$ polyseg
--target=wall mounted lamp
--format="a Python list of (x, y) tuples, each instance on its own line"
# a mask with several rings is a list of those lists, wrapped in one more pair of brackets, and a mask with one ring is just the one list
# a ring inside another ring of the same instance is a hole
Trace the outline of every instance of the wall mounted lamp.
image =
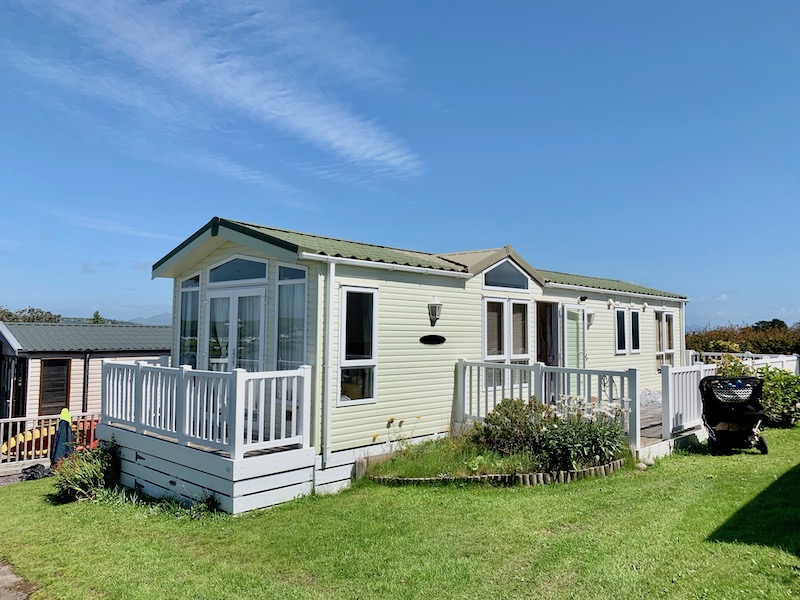
[(578, 299), (579, 302), (585, 302), (588, 298), (588, 296), (584, 295), (582, 297), (581, 295)]
[(615, 301), (611, 298), (610, 297), (607, 301), (608, 307), (611, 308), (615, 305)]
[(643, 302), (642, 306), (642, 310), (645, 312), (648, 307), (649, 306), (647, 302)]
[(430, 319), (431, 326), (433, 327), (440, 317), (442, 308), (442, 303), (434, 296), (428, 304), (428, 315)]

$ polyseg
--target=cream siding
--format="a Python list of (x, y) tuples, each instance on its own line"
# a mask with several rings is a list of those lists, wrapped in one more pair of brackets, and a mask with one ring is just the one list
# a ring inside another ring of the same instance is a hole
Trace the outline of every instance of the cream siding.
[[(335, 365), (333, 388), (339, 396), (339, 342), (341, 293), (342, 285), (377, 289), (378, 298), (377, 318), (378, 340), (375, 394), (376, 402), (372, 404), (351, 405), (335, 402), (332, 411), (333, 451), (387, 442), (387, 421), (394, 416), (396, 424), (404, 420), (404, 434), (424, 435), (449, 431), (454, 398), (455, 364), (459, 358), (481, 359), (481, 302), (474, 302), (474, 295), (464, 293), (466, 280), (434, 275), (372, 269), (337, 265), (333, 320)], [(443, 303), (442, 316), (433, 328), (429, 323), (427, 305), (434, 295)], [(420, 344), (419, 338), (430, 333), (446, 337), (445, 343), (437, 346)], [(373, 442), (373, 434), (380, 435)]]

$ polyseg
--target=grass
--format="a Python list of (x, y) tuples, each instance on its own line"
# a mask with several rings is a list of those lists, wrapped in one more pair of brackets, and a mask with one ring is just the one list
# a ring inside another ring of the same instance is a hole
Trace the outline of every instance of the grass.
[(628, 469), (605, 479), (581, 481), (567, 485), (526, 488), (500, 488), (473, 486), (385, 487), (365, 481), (337, 496), (305, 498), (273, 509), (235, 517), (180, 518), (142, 505), (82, 502), (59, 505), (52, 500), (54, 489), (49, 480), (20, 483), (0, 489), (0, 510), (5, 538), (0, 546), (0, 558), (12, 563), (17, 573), (41, 587), (34, 598), (499, 598), (786, 598), (800, 595), (800, 535), (797, 500), (800, 496), (800, 430), (769, 430), (770, 455), (749, 452), (714, 457), (698, 451), (666, 458), (644, 473)]

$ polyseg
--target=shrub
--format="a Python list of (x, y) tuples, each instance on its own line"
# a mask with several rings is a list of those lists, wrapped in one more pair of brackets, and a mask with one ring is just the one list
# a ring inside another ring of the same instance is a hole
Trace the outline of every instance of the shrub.
[(473, 439), (477, 443), (501, 454), (506, 455), (535, 453), (541, 445), (538, 438), (557, 418), (551, 409), (537, 402), (533, 399), (529, 402), (517, 399), (504, 399), (487, 415), (483, 422), (476, 423), (473, 429)]
[(741, 360), (729, 354), (724, 354), (717, 363), (717, 375), (724, 377), (740, 377), (751, 376), (754, 374), (752, 369)]
[(116, 446), (112, 444), (105, 444), (93, 449), (87, 449), (75, 452), (57, 463), (53, 470), (55, 476), (54, 483), (56, 487), (58, 497), (66, 501), (96, 498), (105, 489), (114, 487), (118, 476), (118, 459)]
[(791, 426), (800, 421), (800, 377), (779, 369), (766, 366), (757, 369), (756, 375), (764, 380), (762, 398), (762, 406), (767, 417), (772, 425), (781, 426)]
[(507, 456), (522, 455), (535, 459), (543, 471), (579, 469), (607, 463), (621, 456), (627, 446), (618, 415), (598, 412), (588, 418), (579, 412), (560, 416), (550, 407), (532, 401), (528, 403), (521, 400), (505, 399), (482, 422), (475, 425), (472, 440), (488, 449)]

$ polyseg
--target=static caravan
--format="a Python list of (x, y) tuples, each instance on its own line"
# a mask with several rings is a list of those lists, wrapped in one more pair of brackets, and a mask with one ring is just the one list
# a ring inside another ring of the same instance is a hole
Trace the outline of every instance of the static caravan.
[[(348, 484), (355, 459), (387, 449), (387, 423), (404, 421), (407, 433), (422, 437), (446, 434), (463, 415), (464, 378), (458, 367), (468, 361), (490, 366), (489, 372), (513, 368), (522, 373), (507, 380), (522, 394), (531, 394), (529, 369), (538, 364), (575, 369), (636, 370), (638, 383), (625, 393), (660, 387), (660, 366), (682, 364), (685, 296), (613, 280), (557, 273), (534, 268), (511, 247), (440, 255), (385, 247), (215, 218), (155, 264), (152, 276), (173, 278), (173, 369), (107, 365), (102, 435), (113, 436), (123, 448), (123, 481), (155, 495), (174, 494), (191, 498), (214, 493), (231, 513), (269, 505), (312, 491), (334, 491)], [(497, 394), (517, 392), (502, 389), (496, 375), (482, 381)], [(137, 409), (130, 385), (143, 385)], [(595, 397), (601, 388), (581, 392)]]
[(73, 413), (99, 413), (101, 401), (101, 363), (105, 360), (168, 362), (172, 343), (171, 327), (109, 324), (69, 323), (0, 323), (0, 418), (55, 416), (66, 406)]

